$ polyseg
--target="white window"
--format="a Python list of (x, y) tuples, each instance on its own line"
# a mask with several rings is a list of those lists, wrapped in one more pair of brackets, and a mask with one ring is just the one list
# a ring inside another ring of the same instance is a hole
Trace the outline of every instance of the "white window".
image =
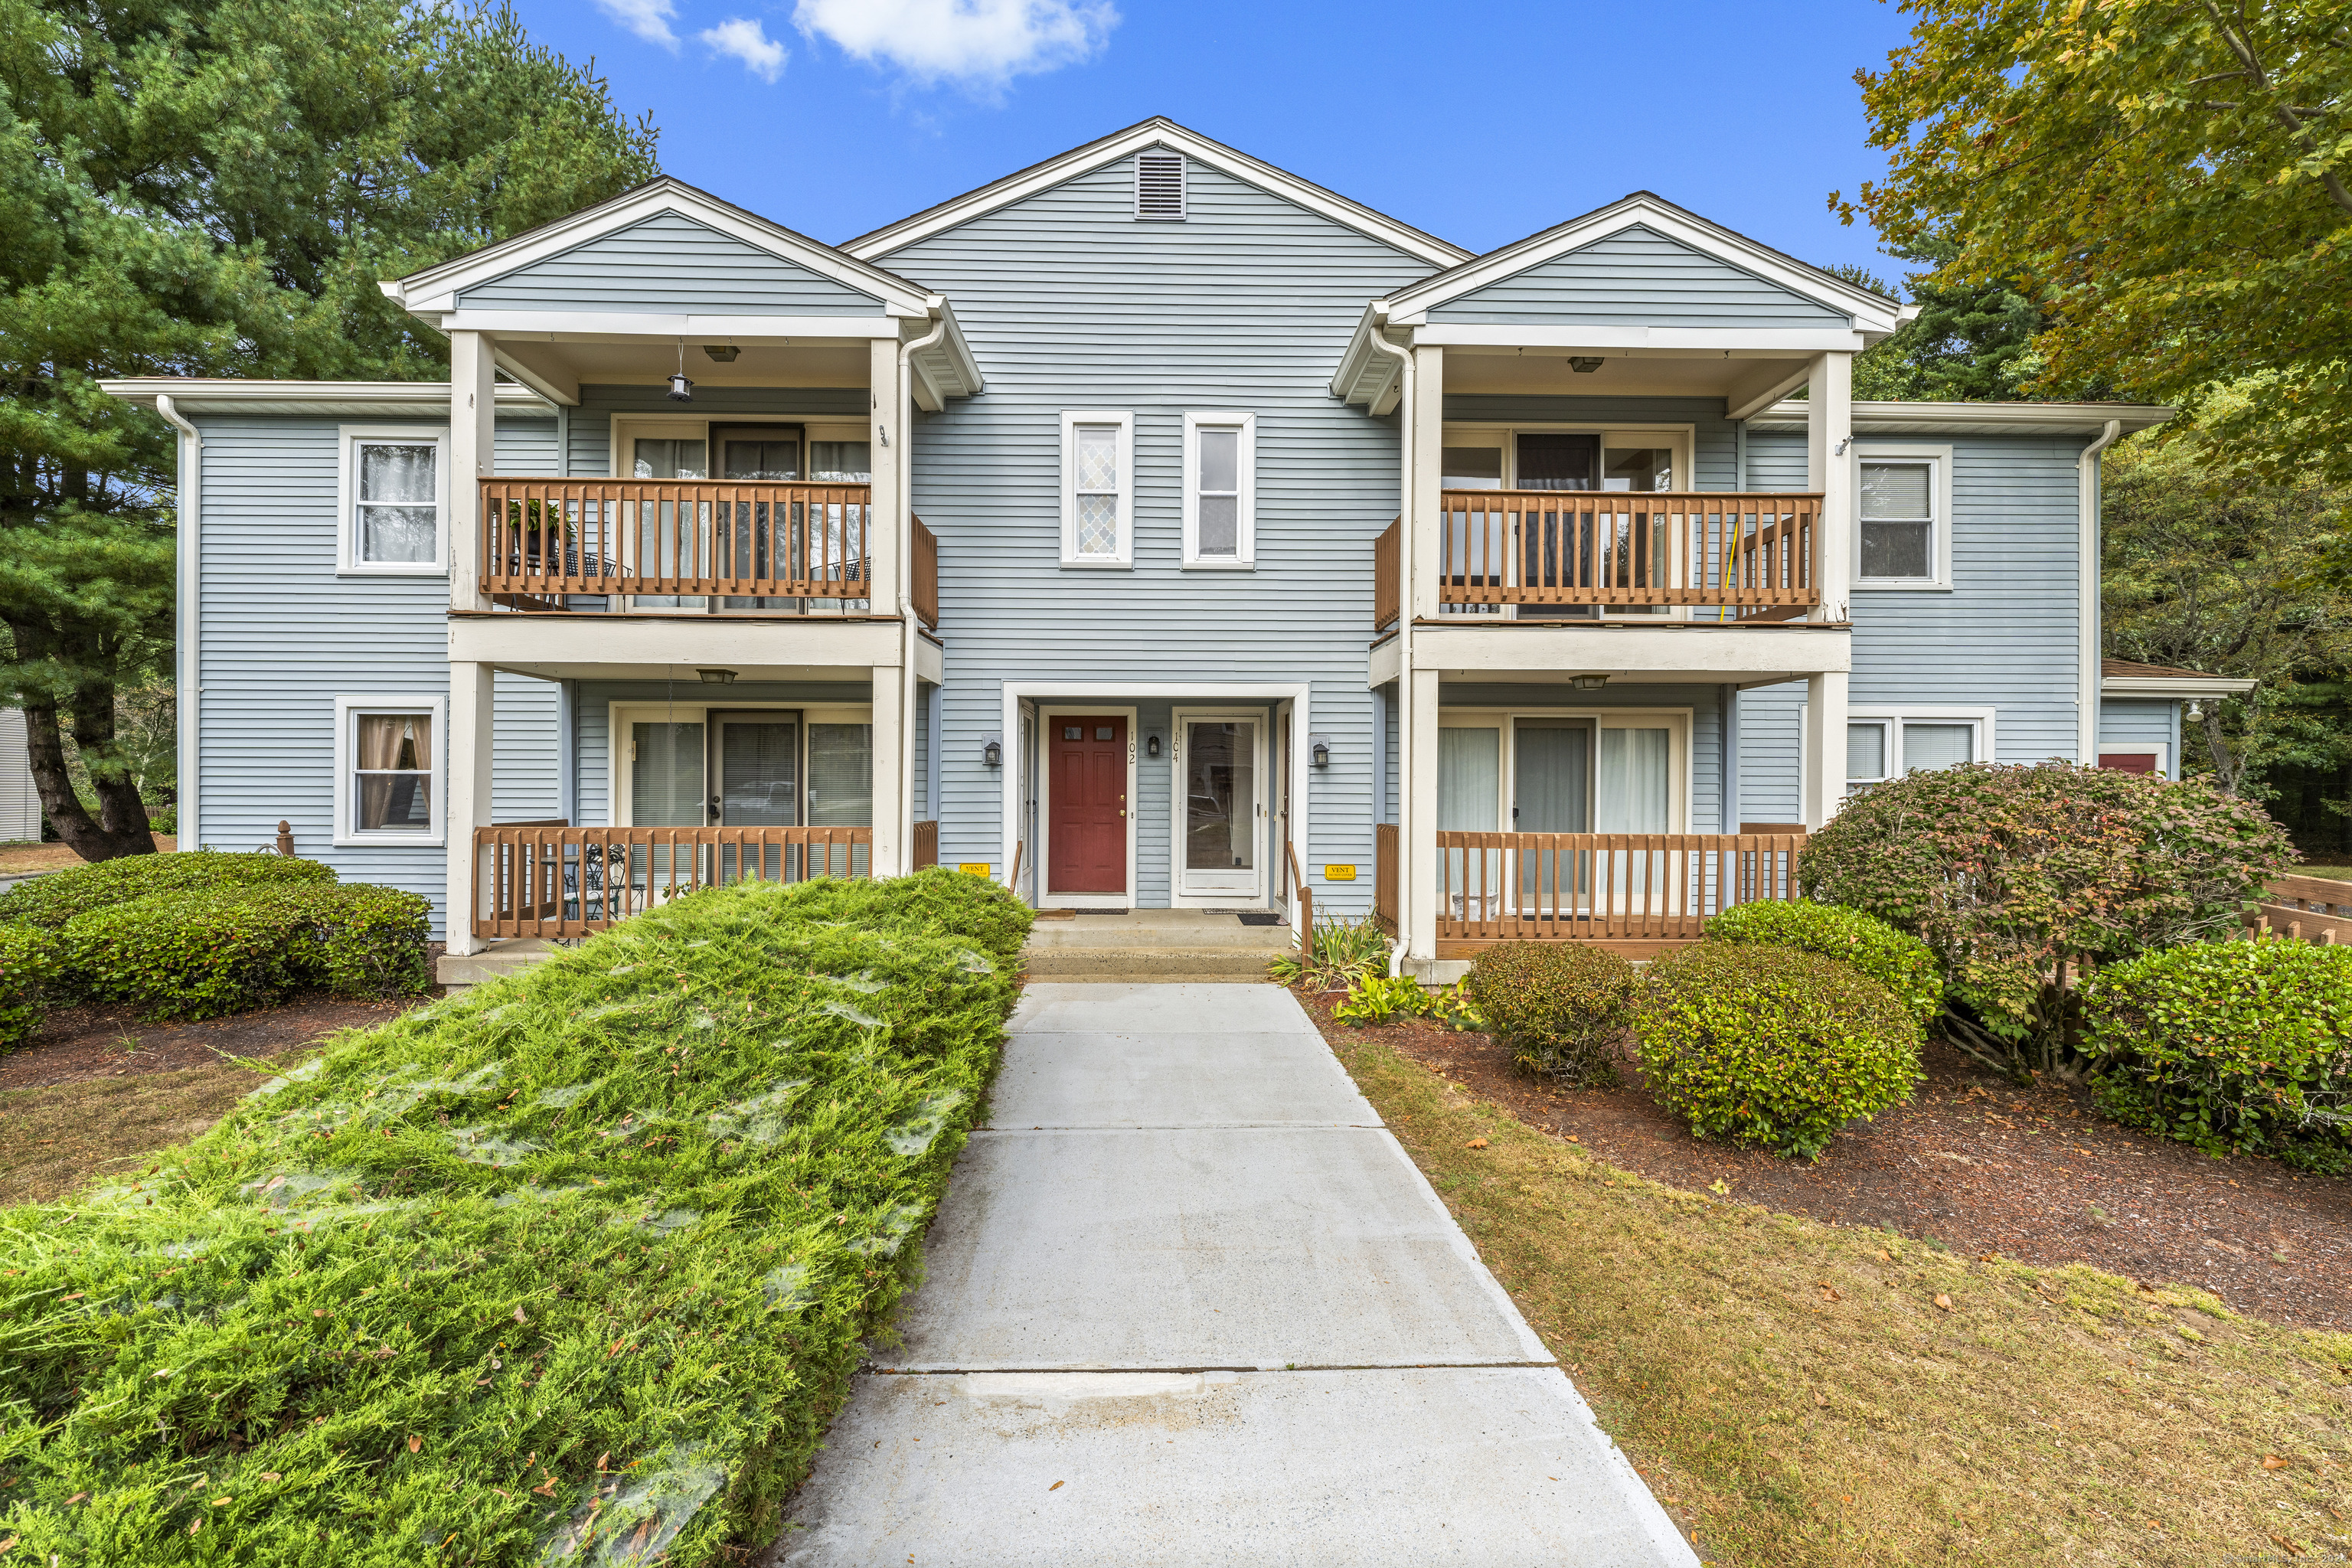
[(1244, 568), (1254, 563), (1255, 503), (1255, 415), (1233, 413), (1187, 413), (1184, 417), (1183, 551), (1186, 566), (1213, 568)]
[(342, 426), (339, 491), (340, 569), (347, 574), (439, 575), (446, 572), (446, 429), (439, 427)]
[(1160, 150), (1141, 152), (1135, 158), (1135, 218), (1143, 221), (1181, 221), (1185, 218), (1186, 163), (1181, 153)]
[(1866, 588), (1945, 588), (1950, 586), (1950, 448), (1860, 448), (1856, 474), (1857, 510), (1855, 584)]
[(336, 700), (336, 825), (333, 840), (338, 845), (395, 844), (434, 846), (444, 842), (442, 792), (439, 785), (444, 703), (438, 696), (394, 696), (391, 697), (341, 697)]
[(1132, 564), (1133, 416), (1129, 412), (1064, 412), (1062, 416), (1062, 563), (1065, 566), (1124, 568)]
[(1913, 708), (1901, 710), (1849, 710), (1845, 773), (1848, 792), (1916, 771), (1933, 771), (1990, 757), (1993, 716), (1989, 711)]

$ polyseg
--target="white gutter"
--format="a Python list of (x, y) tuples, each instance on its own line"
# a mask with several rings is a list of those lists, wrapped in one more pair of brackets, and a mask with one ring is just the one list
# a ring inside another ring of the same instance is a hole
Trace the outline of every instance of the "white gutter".
[(2097, 758), (2102, 668), (2101, 603), (2100, 456), (2122, 433), (2122, 420), (2112, 417), (2105, 422), (2100, 435), (2084, 447), (2078, 459), (2078, 763), (2094, 765)]
[[(1391, 343), (1385, 337), (1385, 302), (1375, 304), (1367, 343), (1375, 351), (1401, 362), (1401, 482), (1402, 503), (1400, 510), (1398, 636), (1399, 641), (1399, 776), (1396, 795), (1398, 823), (1396, 936), (1390, 953), (1389, 975), (1401, 974), (1411, 932), (1412, 885), (1412, 741), (1414, 723), (1410, 706), (1412, 674), (1412, 613), (1415, 584), (1413, 542), (1416, 531), (1413, 519), (1416, 392), (1414, 360), (1411, 351)], [(1312, 933), (1300, 932), (1303, 953)], [(1385, 767), (1385, 757), (1373, 759), (1375, 767)]]
[(199, 538), (203, 442), (200, 431), (178, 412), (169, 393), (158, 393), (153, 399), (157, 414), (178, 433), (175, 545), (175, 674), (178, 758), (175, 805), (177, 841), (183, 845), (202, 845), (198, 822), (199, 711), (201, 696)]
[(893, 458), (898, 475), (898, 599), (901, 624), (902, 681), (899, 798), (906, 828), (900, 849), (900, 871), (912, 871), (914, 805), (912, 792), (916, 721), (918, 617), (911, 593), (912, 567), (911, 357), (936, 345), (945, 338), (949, 324), (944, 300), (935, 296), (928, 303), (934, 323), (926, 336), (900, 344), (898, 356), (897, 399), (899, 431)]

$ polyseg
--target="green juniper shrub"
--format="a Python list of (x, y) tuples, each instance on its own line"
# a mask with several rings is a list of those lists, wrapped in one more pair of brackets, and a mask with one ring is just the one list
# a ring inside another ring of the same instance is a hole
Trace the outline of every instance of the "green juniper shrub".
[(1688, 1123), (1696, 1134), (1814, 1158), (1842, 1126), (1907, 1100), (1919, 1073), (1922, 1030), (1915, 1010), (1887, 986), (1842, 962), (1794, 948), (1703, 941), (1652, 962), (1642, 984), (1635, 1026), (1646, 1085), (1662, 1106)]
[(426, 953), (430, 906), (420, 896), (388, 888), (313, 884), (300, 886), (224, 887), (106, 906), (76, 917), (61, 933), (67, 964), (84, 994), (96, 1000), (138, 1003), (150, 1017), (207, 1018), (268, 1005), (291, 991), (317, 987), (349, 994), (411, 994), (431, 983)]
[(38, 1031), (45, 1016), (45, 1007), (58, 974), (58, 941), (55, 933), (34, 926), (0, 926), (0, 1051), (7, 1050)]
[(2338, 1173), (2352, 1168), (2352, 949), (2282, 940), (2191, 944), (2152, 953), (2097, 972), (2084, 989), (2085, 1044), (2093, 1058), (2093, 1089), (2105, 1111), (2129, 1125), (2193, 1145), (2211, 1154), (2270, 1154), (2305, 1168)]
[(997, 1066), (1025, 910), (974, 879), (924, 874), (854, 892), (741, 885), (679, 899), (533, 967), (333, 1041), (321, 1059), (263, 1087), (214, 1131), (70, 1204), (0, 1211), (0, 1536), (38, 1563), (316, 1563), (343, 1568), (665, 1562), (677, 1568), (742, 1563), (770, 1543), (872, 1336), (919, 1274), (919, 1243)]
[(1619, 1078), (1613, 1052), (1631, 1021), (1636, 972), (1613, 951), (1580, 942), (1509, 942), (1481, 950), (1464, 987), (1478, 1018), (1507, 1046), (1519, 1072), (1548, 1074), (1567, 1083), (1612, 1084)]
[(2210, 785), (2055, 762), (2028, 766), (1975, 763), (1913, 773), (1860, 789), (1800, 853), (1799, 879), (1811, 898), (1859, 909), (1925, 941), (1943, 969), (1948, 995), (1967, 1015), (1946, 1020), (1946, 1036), (1990, 1064), (2015, 1074), (2055, 1065), (2070, 1012), (2061, 973), (2233, 931), (2248, 899), (2295, 856), (2283, 831), (2257, 804), (2224, 795)]
[(28, 879), (0, 894), (0, 923), (21, 923), (60, 930), (75, 918), (94, 910), (148, 898), (236, 887), (263, 887), (336, 881), (334, 870), (319, 862), (266, 853), (240, 853), (208, 851), (130, 856), (83, 865)]
[(1922, 941), (1858, 910), (1805, 900), (1753, 901), (1735, 906), (1707, 920), (1704, 933), (1708, 940), (1795, 948), (1840, 960), (1888, 986), (1915, 1010), (1924, 1029), (1932, 1026), (1943, 1005), (1943, 979), (1933, 954)]

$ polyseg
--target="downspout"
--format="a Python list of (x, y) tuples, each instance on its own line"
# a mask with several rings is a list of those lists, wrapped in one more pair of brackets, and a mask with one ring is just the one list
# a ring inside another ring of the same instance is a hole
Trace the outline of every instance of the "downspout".
[(1412, 672), (1415, 527), (1413, 515), (1416, 388), (1414, 363), (1412, 352), (1391, 343), (1385, 336), (1386, 308), (1375, 303), (1369, 342), (1375, 351), (1397, 361), (1401, 367), (1401, 478), (1402, 498), (1399, 551), (1400, 603), (1398, 606), (1399, 679), (1397, 926), (1387, 969), (1391, 978), (1401, 975), (1412, 929), (1411, 852), (1413, 807), (1412, 784), (1414, 722), (1410, 711)]
[(900, 847), (900, 871), (910, 871), (913, 850), (914, 705), (917, 696), (917, 614), (912, 596), (912, 498), (911, 426), (913, 404), (910, 375), (912, 356), (942, 342), (948, 327), (944, 299), (936, 297), (925, 302), (935, 322), (927, 335), (899, 345), (897, 373), (898, 435), (893, 458), (898, 475), (898, 595), (902, 631), (900, 784), (898, 798), (906, 818)]
[(2095, 765), (2100, 721), (2100, 673), (2103, 657), (2101, 615), (2101, 454), (2121, 435), (2121, 420), (2106, 420), (2100, 435), (2084, 447), (2078, 460), (2079, 621), (2078, 673), (2078, 764)]
[(157, 394), (155, 410), (181, 437), (177, 485), (178, 514), (175, 545), (176, 597), (175, 668), (178, 758), (175, 808), (179, 844), (201, 846), (198, 809), (199, 714), (201, 694), (199, 541), (203, 440), (197, 427), (178, 413), (169, 394)]

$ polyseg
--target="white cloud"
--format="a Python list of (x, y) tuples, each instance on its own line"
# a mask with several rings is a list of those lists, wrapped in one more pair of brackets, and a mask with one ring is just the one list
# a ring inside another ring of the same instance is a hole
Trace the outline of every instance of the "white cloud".
[(679, 40), (668, 24), (677, 15), (673, 0), (596, 0), (597, 6), (609, 17), (640, 37), (675, 51), (679, 46)]
[(853, 57), (869, 63), (887, 63), (925, 82), (946, 79), (981, 85), (1001, 84), (1014, 75), (1048, 70), (1088, 58), (1101, 48), (1120, 16), (1109, 0), (798, 0), (793, 21), (806, 35), (825, 37)]
[(782, 44), (767, 37), (759, 20), (732, 17), (699, 33), (698, 39), (716, 52), (739, 58), (750, 71), (772, 84), (782, 76), (789, 53)]

